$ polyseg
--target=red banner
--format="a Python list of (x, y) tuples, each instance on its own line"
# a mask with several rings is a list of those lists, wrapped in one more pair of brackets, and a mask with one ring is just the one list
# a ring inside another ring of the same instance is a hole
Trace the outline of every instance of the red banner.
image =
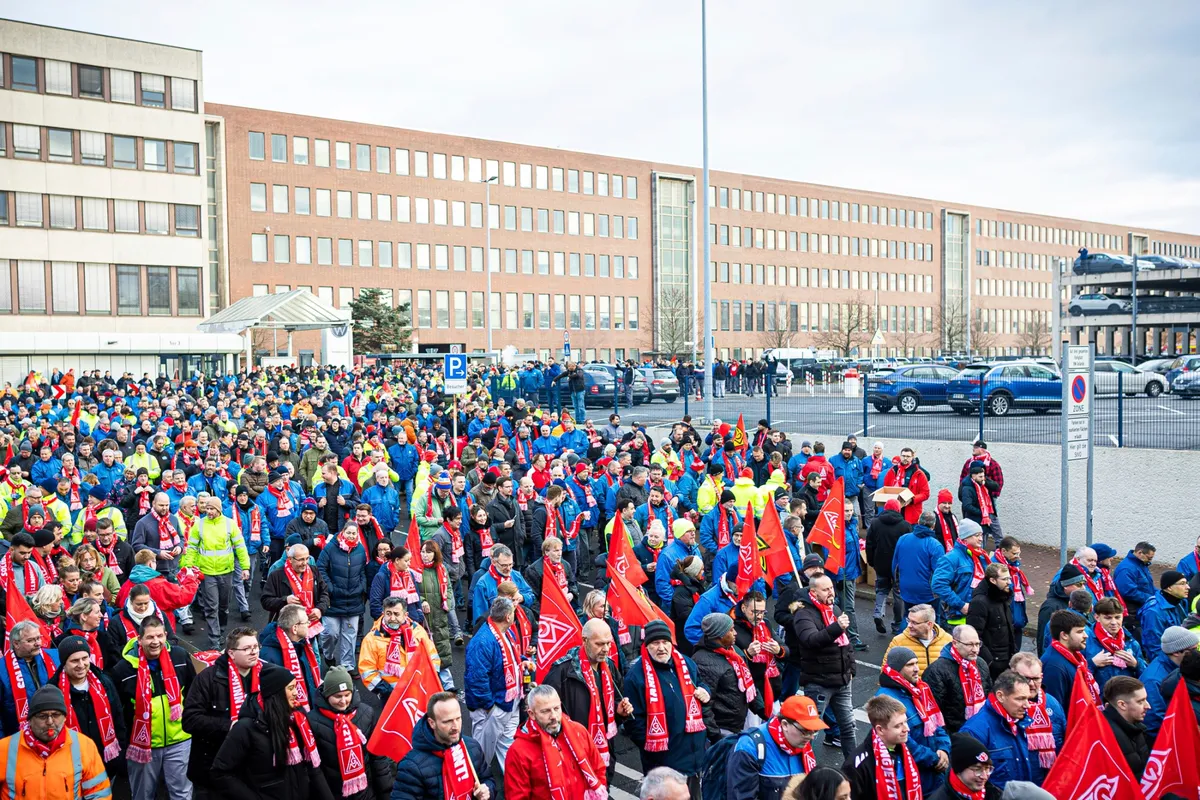
[(609, 572), (617, 572), (627, 579), (632, 586), (641, 586), (647, 582), (648, 577), (634, 554), (619, 511), (614, 521), (609, 543), (609, 551), (607, 561)]
[[(753, 503), (748, 503), (738, 553), (738, 571), (736, 583), (736, 593), (739, 600), (745, 596), (751, 589), (756, 581), (764, 577), (763, 567), (758, 552), (758, 538), (755, 532)], [(772, 499), (769, 504), (773, 506), (774, 502)]]
[(536, 682), (541, 683), (551, 666), (571, 649), (582, 645), (582, 625), (560, 585), (548, 574), (543, 575), (543, 591), (538, 626)]
[[(1103, 717), (1095, 703), (1078, 702), (1070, 711), (1071, 725), (1063, 747), (1049, 773), (1042, 782), (1042, 788), (1058, 800), (1143, 800), (1142, 791), (1133, 775), (1108, 723)], [(1082, 679), (1077, 672), (1075, 680), (1077, 690)]]
[(826, 500), (821, 509), (808, 537), (809, 544), (824, 546), (828, 554), (825, 559), (825, 571), (832, 575), (843, 569), (849, 556), (845, 551), (845, 519), (844, 478), (837, 478), (834, 483)]
[(1178, 683), (1143, 773), (1141, 788), (1147, 800), (1161, 800), (1169, 793), (1184, 797), (1196, 797), (1200, 791), (1200, 733), (1185, 681), (1181, 679)]
[(398, 763), (411, 749), (412, 731), (417, 721), (424, 713), (428, 698), (443, 689), (438, 673), (425, 647), (417, 646), (389, 697), (367, 745), (367, 749), (373, 754), (387, 757)]

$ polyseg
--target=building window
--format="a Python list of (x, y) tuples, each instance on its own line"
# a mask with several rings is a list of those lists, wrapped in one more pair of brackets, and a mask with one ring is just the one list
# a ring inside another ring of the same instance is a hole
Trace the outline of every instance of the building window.
[[(306, 187), (295, 187), (295, 213), (299, 215), (306, 215), (310, 214), (310, 189)], [(286, 193), (286, 187), (282, 187)], [(286, 199), (285, 201), (285, 209), (286, 207)]]
[(353, 266), (353, 240), (349, 239), (338, 239), (338, 266)]
[(40, 261), (18, 261), (18, 305), (20, 313), (45, 313), (46, 309), (45, 264)]
[(413, 174), (417, 177), (428, 177), (428, 153), (424, 151), (414, 151), (413, 156)]
[(166, 142), (162, 140), (143, 139), (143, 166), (145, 170), (152, 171), (166, 171), (167, 167), (166, 148)]
[(271, 134), (271, 161), (278, 163), (286, 163), (287, 159), (287, 139), (286, 135), (280, 134)]
[(564, 188), (564, 169), (555, 167), (551, 169), (552, 187), (552, 191), (562, 192)]
[(297, 236), (295, 243), (295, 260), (297, 264), (311, 264), (311, 238), (307, 236)]
[(285, 264), (290, 263), (290, 243), (289, 236), (276, 234), (273, 237), (274, 263), (281, 264)]
[(16, 225), (22, 227), (34, 227), (39, 228), (43, 227), (44, 221), (42, 196), (39, 194), (16, 192)]
[(108, 204), (105, 198), (82, 198), (83, 230), (108, 231)]
[(436, 327), (444, 329), (449, 327), (450, 318), (449, 303), (449, 292), (445, 290), (440, 290), (435, 293), (436, 317)]
[(409, 152), (407, 149), (397, 148), (394, 150), (395, 174), (399, 176), (405, 176), (409, 175)]
[(329, 140), (317, 139), (314, 142), (314, 164), (318, 167), (330, 167), (330, 159)]
[(166, 316), (171, 315), (170, 268), (164, 267), (147, 267), (147, 303), (149, 316)]
[(318, 237), (317, 242), (317, 261), (318, 265), (332, 265), (332, 238), (328, 237)]
[(130, 71), (117, 69), (109, 69), (109, 77), (110, 99), (113, 102), (131, 104), (135, 103), (134, 78), (134, 73)]
[(568, 170), (568, 180), (567, 191), (570, 193), (579, 193), (579, 170)]
[(54, 262), (51, 266), (51, 290), (53, 311), (57, 314), (79, 314), (79, 308), (78, 265), (73, 262)]
[(261, 132), (249, 131), (249, 158), (252, 160), (265, 160), (265, 134)]
[(117, 265), (117, 313), (121, 315), (138, 315), (142, 314), (141, 291), (141, 268), (137, 266)]
[(70, 163), (74, 161), (74, 139), (72, 130), (52, 129), (48, 130), (49, 161)]
[(13, 144), (16, 158), (34, 160), (41, 160), (41, 132), (39, 127), (13, 124)]
[(432, 324), (430, 303), (431, 301), (431, 290), (418, 290), (417, 295), (417, 328), (430, 328)]
[(350, 146), (348, 142), (335, 142), (335, 165), (337, 169), (350, 169)]
[(165, 108), (165, 94), (166, 86), (164, 76), (141, 73), (141, 86), (142, 106)]
[(288, 213), (289, 198), (288, 197), (288, 187), (285, 185), (272, 185), (272, 207), (273, 213), (282, 214)]
[(200, 279), (201, 270), (197, 268), (178, 268), (176, 272), (178, 315), (183, 316), (201, 316)]
[(355, 149), (355, 167), (357, 171), (365, 171), (369, 172), (371, 169), (371, 146), (364, 144), (356, 144)]
[(74, 230), (76, 227), (75, 198), (71, 196), (65, 196), (49, 195), (50, 227), (57, 229), (67, 229)]
[[(196, 159), (197, 155), (197, 145), (193, 143), (175, 142), (173, 146), (173, 169), (175, 173), (197, 175), (198, 171)], [(88, 163), (85, 155), (84, 163)]]
[(176, 204), (175, 209), (175, 229), (176, 235), (190, 237), (199, 237), (199, 206)]
[[(110, 271), (109, 264), (87, 263), (84, 267), (84, 306), (86, 314), (99, 314), (108, 315), (112, 313), (111, 302)], [(1, 282), (7, 275), (6, 269), (0, 278)], [(0, 290), (8, 288), (5, 284)]]
[(267, 263), (267, 239), (266, 234), (251, 234), (252, 256), (252, 262), (259, 263)]
[(266, 185), (262, 183), (250, 183), (250, 211), (266, 212)]
[(36, 59), (23, 57), (13, 56), (11, 60), (11, 89), (34, 92), (38, 92), (37, 67)]
[(327, 217), (331, 216), (331, 192), (327, 189), (316, 189), (316, 215), (320, 217)]
[(114, 136), (112, 137), (113, 149), (113, 167), (121, 169), (137, 169), (137, 143), (134, 137)]
[(400, 242), (396, 244), (397, 269), (412, 269), (412, 251), (411, 244), (406, 242)]
[(309, 162), (309, 140), (305, 137), (293, 137), (293, 163), (297, 165), (307, 165)]
[(103, 69), (99, 67), (78, 65), (79, 81), (79, 95), (84, 98), (103, 99)]
[(141, 225), (138, 201), (130, 200), (113, 200), (114, 216), (114, 228), (115, 232), (140, 233)]
[(337, 193), (337, 215), (339, 218), (350, 219), (352, 215), (351, 212), (351, 192), (340, 190)]
[(389, 241), (380, 241), (378, 244), (378, 266), (381, 268), (391, 268), (393, 265), (392, 255), (393, 251), (393, 244)]

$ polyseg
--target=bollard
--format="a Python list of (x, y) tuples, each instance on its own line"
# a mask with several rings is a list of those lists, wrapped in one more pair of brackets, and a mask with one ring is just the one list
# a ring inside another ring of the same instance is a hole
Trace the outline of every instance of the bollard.
[(614, 376), (613, 405), (614, 413), (619, 414), (620, 412), (620, 392), (621, 388), (619, 383)]

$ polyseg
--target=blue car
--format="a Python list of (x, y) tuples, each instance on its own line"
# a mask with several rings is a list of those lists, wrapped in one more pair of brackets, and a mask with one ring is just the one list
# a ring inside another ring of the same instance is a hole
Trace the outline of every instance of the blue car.
[(978, 412), (981, 394), (986, 412), (993, 416), (1005, 416), (1015, 409), (1031, 409), (1038, 414), (1061, 408), (1062, 381), (1058, 373), (1043, 365), (1029, 360), (989, 365), (970, 365), (951, 381), (947, 388), (949, 405), (959, 414)]
[(948, 403), (947, 385), (958, 375), (958, 371), (950, 367), (937, 364), (917, 364), (900, 366), (889, 374), (871, 378), (869, 382), (868, 399), (878, 412), (885, 413), (894, 407), (901, 413), (912, 413), (922, 406), (943, 405)]
[(1185, 355), (1175, 360), (1170, 366), (1166, 373), (1165, 377), (1169, 385), (1173, 387), (1177, 378), (1184, 373), (1200, 370), (1200, 356), (1196, 355)]

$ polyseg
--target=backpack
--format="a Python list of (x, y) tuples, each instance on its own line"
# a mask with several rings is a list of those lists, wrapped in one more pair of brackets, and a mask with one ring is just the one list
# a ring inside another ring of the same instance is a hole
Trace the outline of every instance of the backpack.
[(727, 766), (728, 760), (740, 737), (744, 735), (751, 737), (756, 745), (760, 765), (765, 758), (765, 738), (761, 730), (757, 727), (738, 733), (733, 733), (725, 736), (709, 747), (705, 754), (704, 764), (700, 775), (702, 800), (724, 800), (727, 793)]

